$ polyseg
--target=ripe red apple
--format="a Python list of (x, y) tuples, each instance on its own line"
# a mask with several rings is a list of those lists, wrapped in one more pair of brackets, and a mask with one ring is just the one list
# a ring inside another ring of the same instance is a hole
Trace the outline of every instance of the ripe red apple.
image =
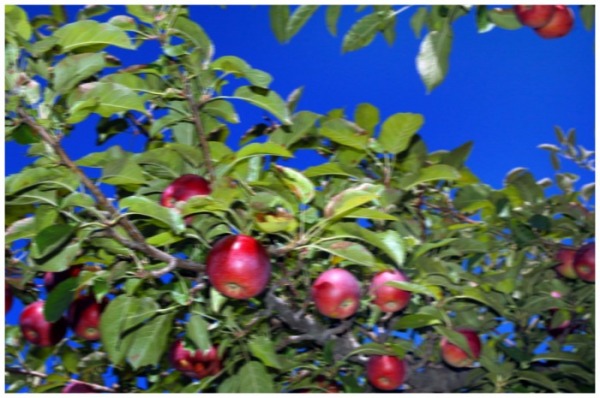
[(577, 252), (575, 256), (574, 263), (574, 268), (576, 273), (579, 278), (587, 282), (595, 282), (595, 243), (588, 243), (581, 247)]
[(68, 309), (67, 318), (69, 325), (73, 330), (76, 336), (89, 341), (95, 341), (100, 339), (99, 323), (101, 314), (108, 302), (106, 296), (99, 304), (92, 295), (84, 295), (76, 298), (71, 304)]
[(468, 329), (457, 329), (456, 331), (461, 333), (466, 339), (473, 356), (472, 357), (466, 352), (457, 346), (449, 342), (444, 336), (441, 341), (442, 356), (445, 362), (452, 366), (460, 368), (461, 367), (469, 367), (475, 360), (479, 358), (481, 350), (481, 342), (478, 335), (475, 331)]
[(404, 309), (408, 304), (411, 297), (411, 293), (392, 286), (385, 285), (386, 282), (393, 281), (399, 281), (401, 282), (408, 281), (408, 278), (401, 272), (397, 270), (391, 271), (383, 271), (376, 274), (373, 279), (369, 289), (369, 294), (374, 295), (374, 303), (384, 312), (395, 312)]
[(96, 391), (94, 388), (86, 384), (81, 383), (77, 382), (71, 382), (66, 385), (65, 386), (61, 392), (64, 393), (95, 393)]
[(564, 5), (554, 5), (555, 11), (548, 23), (542, 27), (534, 29), (537, 34), (543, 38), (547, 39), (554, 38), (559, 38), (564, 36), (570, 32), (574, 23), (574, 13), (570, 8)]
[(545, 26), (551, 19), (555, 12), (555, 7), (552, 5), (514, 5), (514, 11), (517, 18), (523, 25), (533, 28), (539, 28)]
[(43, 310), (45, 302), (40, 299), (26, 306), (20, 316), (19, 322), (22, 334), (27, 341), (33, 344), (44, 347), (56, 345), (65, 335), (67, 327), (67, 323), (65, 318), (60, 318), (56, 323), (51, 323), (45, 320)]
[(271, 273), (270, 259), (266, 250), (257, 240), (250, 236), (244, 235), (229, 235), (217, 241), (208, 254), (206, 261), (206, 269), (209, 280), (216, 290), (228, 297), (239, 299), (248, 299), (256, 296), (262, 292), (268, 284)]
[(5, 313), (9, 312), (12, 306), (13, 298), (13, 294), (11, 289), (9, 285), (5, 283)]
[(321, 273), (312, 286), (312, 297), (319, 312), (328, 317), (338, 319), (345, 319), (355, 314), (359, 307), (360, 303), (360, 284), (353, 274), (344, 269), (338, 268), (333, 268)]
[(381, 390), (390, 391), (398, 389), (404, 381), (406, 370), (406, 365), (404, 361), (395, 356), (383, 355), (370, 356), (366, 366), (367, 374), (367, 380), (375, 387)]
[(576, 250), (568, 248), (563, 248), (558, 251), (556, 255), (556, 260), (561, 263), (555, 267), (557, 273), (569, 279), (576, 279), (577, 275), (574, 268), (574, 261), (576, 253)]
[(205, 196), (211, 194), (211, 189), (208, 181), (198, 175), (190, 174), (185, 174), (174, 180), (163, 192), (161, 198), (161, 205), (167, 207), (174, 207), (175, 203), (179, 201), (185, 201), (194, 196)]
[(74, 265), (67, 269), (63, 271), (57, 272), (46, 272), (44, 275), (44, 286), (46, 287), (47, 293), (51, 291), (59, 284), (69, 278), (78, 276), (83, 269), (83, 265), (79, 264), (80, 265)]
[(182, 340), (177, 340), (171, 347), (169, 355), (170, 360), (175, 369), (183, 373), (187, 376), (193, 378), (200, 378), (217, 374), (221, 369), (221, 363), (218, 357), (217, 347), (214, 346), (204, 352), (200, 350), (192, 351), (188, 351), (184, 346)]

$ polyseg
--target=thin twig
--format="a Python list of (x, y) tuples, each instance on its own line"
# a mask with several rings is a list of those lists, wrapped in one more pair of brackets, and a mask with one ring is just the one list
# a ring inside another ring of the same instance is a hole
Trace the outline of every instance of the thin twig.
[(190, 80), (184, 76), (184, 94), (191, 110), (194, 123), (204, 157), (204, 163), (210, 178), (211, 182), (215, 181), (216, 177), (212, 161), (209, 144), (201, 121), (199, 109), (201, 105), (195, 99), (191, 87)]

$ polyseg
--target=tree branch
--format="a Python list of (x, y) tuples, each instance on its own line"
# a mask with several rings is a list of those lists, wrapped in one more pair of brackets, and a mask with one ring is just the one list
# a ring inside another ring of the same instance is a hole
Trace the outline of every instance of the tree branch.
[[(100, 189), (74, 162), (63, 149), (59, 141), (54, 138), (44, 127), (40, 125), (28, 114), (23, 110), (19, 108), (18, 113), (24, 122), (32, 128), (40, 137), (44, 141), (49, 144), (65, 165), (78, 176), (83, 184), (92, 194), (102, 209), (108, 212), (111, 218), (116, 219), (119, 225), (123, 227), (132, 240), (121, 237), (114, 229), (107, 225), (107, 231), (109, 235), (120, 243), (129, 248), (143, 253), (156, 260), (166, 262), (170, 265), (176, 263), (176, 267), (198, 271), (202, 271), (205, 265), (188, 260), (177, 258), (146, 243), (144, 236), (130, 220), (119, 213), (118, 209), (113, 206), (108, 199)], [(106, 223), (108, 220), (101, 220)]]
[[(46, 378), (49, 376), (44, 373), (30, 370), (22, 369), (24, 368), (9, 367), (5, 367), (5, 371), (10, 373), (27, 375), (42, 378)], [(89, 386), (90, 387), (97, 391), (114, 393), (118, 391), (116, 389), (93, 383), (86, 382), (81, 380), (71, 379), (67, 382), (72, 383), (77, 383)]]

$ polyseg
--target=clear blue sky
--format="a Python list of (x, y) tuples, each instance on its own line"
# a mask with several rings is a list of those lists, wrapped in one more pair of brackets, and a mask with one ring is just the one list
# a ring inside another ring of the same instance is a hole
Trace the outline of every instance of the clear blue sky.
[[(426, 123), (420, 132), (429, 150), (452, 149), (470, 140), (476, 143), (467, 165), (485, 182), (499, 189), (507, 172), (516, 167), (526, 167), (532, 171), (536, 179), (553, 176), (547, 152), (535, 148), (543, 142), (556, 143), (553, 127), (557, 124), (565, 130), (577, 128), (579, 144), (594, 150), (595, 82), (594, 32), (585, 31), (577, 9), (574, 30), (564, 38), (545, 41), (528, 28), (511, 31), (498, 28), (484, 34), (477, 33), (474, 15), (465, 16), (454, 24), (455, 33), (448, 76), (440, 86), (428, 95), (416, 72), (415, 61), (420, 42), (409, 27), (410, 18), (418, 6), (413, 7), (398, 17), (396, 42), (390, 48), (381, 36), (366, 48), (346, 54), (341, 53), (342, 36), (358, 18), (371, 10), (356, 13), (356, 6), (344, 7), (338, 27), (338, 37), (333, 37), (326, 31), (323, 8), (319, 10), (291, 42), (284, 45), (278, 43), (269, 27), (268, 6), (191, 6), (191, 15), (205, 30), (214, 43), (217, 56), (234, 55), (242, 58), (254, 67), (270, 73), (274, 79), (271, 87), (284, 98), (297, 87), (305, 87), (298, 109), (323, 113), (342, 106), (350, 118), (357, 104), (367, 101), (380, 109), (382, 120), (397, 112), (422, 113)], [(76, 160), (88, 153), (119, 145), (130, 151), (142, 151), (144, 138), (128, 132), (95, 148), (95, 122), (99, 119), (95, 117), (83, 124), (65, 141), (67, 153)], [(157, 43), (146, 43), (137, 51), (109, 48), (126, 65), (150, 62), (157, 58), (159, 49)], [(236, 138), (253, 125), (263, 121), (264, 111), (236, 102), (241, 124), (231, 126), (232, 136)], [(10, 142), (6, 146), (6, 175), (15, 173), (32, 160), (25, 157), (26, 147)], [(323, 159), (316, 156), (304, 155), (285, 163), (301, 170)], [(595, 180), (593, 174), (563, 162), (565, 169), (582, 175), (577, 187)], [(50, 13), (48, 6), (23, 6), (30, 17)], [(8, 324), (15, 324), (22, 305), (17, 300), (7, 318)], [(102, 22), (125, 11), (124, 6), (113, 6), (111, 13), (95, 18)], [(79, 6), (69, 6), (69, 21), (73, 23)]]

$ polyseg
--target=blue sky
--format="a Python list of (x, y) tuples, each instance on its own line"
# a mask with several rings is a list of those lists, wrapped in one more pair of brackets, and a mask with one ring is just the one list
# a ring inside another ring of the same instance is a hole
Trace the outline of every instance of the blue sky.
[[(252, 66), (270, 73), (274, 79), (271, 87), (284, 98), (294, 89), (304, 85), (304, 93), (297, 109), (325, 113), (335, 108), (345, 108), (347, 116), (351, 117), (357, 104), (368, 102), (379, 108), (382, 120), (398, 112), (422, 113), (426, 123), (420, 132), (429, 150), (452, 149), (472, 139), (475, 145), (467, 165), (485, 182), (499, 189), (507, 172), (516, 167), (527, 167), (537, 179), (554, 176), (547, 152), (535, 148), (543, 142), (555, 143), (554, 126), (577, 129), (579, 144), (594, 150), (595, 103), (594, 56), (594, 32), (585, 31), (577, 9), (574, 30), (564, 38), (545, 41), (528, 28), (510, 31), (498, 28), (484, 34), (477, 33), (474, 15), (464, 16), (453, 25), (455, 33), (448, 76), (440, 86), (428, 95), (416, 72), (415, 61), (420, 42), (409, 27), (410, 18), (419, 6), (412, 7), (398, 17), (396, 42), (391, 47), (380, 37), (364, 49), (345, 54), (341, 52), (342, 37), (359, 17), (368, 14), (370, 9), (357, 13), (356, 6), (344, 7), (338, 27), (338, 37), (332, 37), (325, 28), (324, 9), (320, 9), (290, 43), (283, 45), (277, 42), (269, 27), (268, 6), (191, 6), (191, 15), (205, 30), (214, 43), (217, 56), (234, 55), (244, 59)], [(95, 121), (93, 117), (90, 123), (82, 123), (65, 142), (67, 153), (74, 159), (118, 144), (135, 153), (142, 150), (145, 138), (128, 132), (95, 148)], [(137, 51), (109, 48), (126, 65), (150, 62), (157, 58), (159, 49), (157, 43), (146, 43)], [(263, 122), (264, 112), (238, 101), (235, 105), (242, 123), (230, 127), (233, 141), (254, 124)], [(25, 157), (26, 147), (10, 142), (5, 145), (7, 175), (15, 173), (32, 160)], [(323, 160), (318, 156), (305, 154), (285, 163), (301, 170)], [(581, 175), (578, 186), (594, 181), (594, 175), (563, 161), (564, 169)], [(23, 6), (30, 18), (40, 14), (49, 14), (49, 6)], [(123, 6), (113, 6), (111, 13), (95, 18), (103, 22), (115, 15), (126, 13)], [(16, 300), (12, 310), (8, 315), (8, 323), (14, 324), (22, 307)], [(73, 23), (78, 7), (69, 7), (69, 21)]]

